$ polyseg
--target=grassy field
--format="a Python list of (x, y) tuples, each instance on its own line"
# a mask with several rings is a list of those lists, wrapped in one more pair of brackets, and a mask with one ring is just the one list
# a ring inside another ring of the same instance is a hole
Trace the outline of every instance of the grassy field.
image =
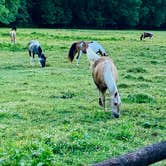
[[(35, 165), (39, 166), (46, 165), (86, 165), (94, 163), (129, 152), (133, 151), (147, 145), (161, 141), (166, 139), (166, 36), (166, 32), (162, 31), (154, 31), (154, 40), (139, 41), (140, 31), (113, 31), (91, 30), (28, 29), (18, 29), (17, 34), (17, 44), (11, 46), (9, 36), (9, 29), (0, 29), (0, 131), (0, 165)], [(119, 75), (118, 87), (121, 94), (122, 101), (121, 116), (118, 120), (111, 117), (111, 112), (108, 105), (109, 97), (107, 93), (107, 112), (104, 112), (102, 108), (98, 106), (98, 92), (93, 82), (86, 55), (82, 55), (79, 67), (77, 67), (75, 62), (71, 65), (67, 59), (68, 51), (72, 43), (81, 40), (89, 41), (96, 40), (104, 46), (110, 56), (114, 61), (117, 67)], [(33, 39), (39, 40), (47, 57), (47, 64), (46, 68), (39, 68), (37, 57), (35, 67), (30, 66), (27, 48), (28, 42)], [(166, 162), (163, 161), (154, 165), (166, 165)]]

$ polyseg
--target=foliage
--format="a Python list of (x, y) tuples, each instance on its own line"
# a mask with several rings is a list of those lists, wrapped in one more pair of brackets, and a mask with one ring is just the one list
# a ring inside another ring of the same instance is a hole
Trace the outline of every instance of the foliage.
[(30, 25), (31, 21), (31, 20), (30, 16), (28, 12), (27, 1), (24, 0), (20, 0), (20, 6), (18, 10), (17, 16), (15, 22), (16, 25), (20, 26), (24, 25), (24, 26), (28, 25), (26, 26)]
[(16, 20), (16, 16), (18, 12), (18, 9), (20, 4), (20, 0), (1, 0), (0, 3), (0, 22), (7, 25), (10, 23), (15, 21)]
[(153, 0), (149, 1), (145, 0), (142, 0), (142, 5), (140, 11), (140, 25), (144, 27), (150, 27), (148, 28), (156, 27), (160, 27), (166, 20), (165, 21), (166, 17), (166, 1), (164, 0)]
[(0, 5), (0, 23), (4, 25), (8, 25), (15, 24), (18, 26), (28, 26), (53, 27), (61, 27), (84, 28), (147, 28), (151, 28), (166, 27), (166, 0), (150, 0), (152, 1), (144, 0), (86, 0), (82, 1), (74, 0), (46, 0), (1, 0)]

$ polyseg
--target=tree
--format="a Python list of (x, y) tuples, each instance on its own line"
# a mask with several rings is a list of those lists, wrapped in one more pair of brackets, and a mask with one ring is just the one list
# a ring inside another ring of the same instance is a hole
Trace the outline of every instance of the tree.
[(62, 25), (65, 21), (65, 23), (67, 22), (65, 18), (65, 14), (70, 12), (69, 10), (65, 13), (64, 10), (62, 2), (62, 0), (46, 0), (48, 1), (42, 0), (40, 4), (41, 16), (42, 24), (47, 25)]
[(16, 19), (17, 14), (20, 3), (20, 0), (1, 0), (0, 3), (0, 22), (7, 25), (10, 23), (15, 21)]
[(164, 0), (152, 0), (150, 1), (146, 0), (142, 0), (142, 4), (140, 10), (139, 20), (140, 20), (139, 22), (139, 26), (144, 27), (152, 28), (155, 27), (159, 27), (165, 22), (166, 16), (166, 1)]
[(139, 11), (141, 3), (141, 0), (126, 0), (128, 1), (124, 0), (117, 0), (117, 2), (116, 6), (115, 11), (117, 15), (117, 18), (116, 16), (115, 20), (117, 23), (118, 27), (134, 27), (138, 24), (139, 20)]
[(32, 23), (29, 13), (28, 14), (27, 0), (20, 0), (20, 7), (19, 7), (16, 19), (15, 24), (22, 26), (26, 26), (27, 25), (32, 24)]

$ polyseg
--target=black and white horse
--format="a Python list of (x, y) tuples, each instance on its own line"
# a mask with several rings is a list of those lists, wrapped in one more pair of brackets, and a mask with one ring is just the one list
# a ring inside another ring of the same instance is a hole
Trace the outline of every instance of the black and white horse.
[(71, 63), (73, 62), (71, 61), (73, 61), (76, 54), (77, 54), (76, 61), (77, 66), (79, 64), (79, 60), (82, 54), (83, 53), (85, 52), (82, 51), (82, 47), (85, 45), (88, 45), (94, 52), (101, 55), (102, 56), (107, 56), (105, 49), (103, 48), (101, 44), (100, 44), (96, 41), (89, 42), (79, 41), (81, 42), (76, 42), (72, 44), (69, 50), (69, 52), (68, 57)]
[(148, 37), (151, 39), (153, 36), (154, 35), (150, 32), (143, 32), (140, 37), (140, 40), (144, 39)]
[(29, 54), (30, 58), (30, 63), (33, 67), (34, 65), (34, 58), (35, 54), (37, 54), (39, 59), (39, 62), (41, 67), (45, 67), (46, 63), (46, 58), (44, 54), (43, 55), (42, 50), (40, 44), (37, 40), (33, 40), (29, 42), (28, 47)]

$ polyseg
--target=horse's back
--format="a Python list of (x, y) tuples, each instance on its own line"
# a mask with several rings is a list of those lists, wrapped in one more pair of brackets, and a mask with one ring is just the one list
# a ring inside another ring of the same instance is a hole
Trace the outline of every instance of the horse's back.
[(37, 40), (33, 40), (29, 42), (29, 51), (30, 51), (37, 54), (38, 53), (38, 49), (40, 46), (40, 44)]
[(10, 34), (11, 37), (15, 37), (16, 36), (16, 32), (15, 31), (11, 31)]
[(149, 32), (144, 32), (143, 35), (145, 37), (152, 37), (153, 35), (153, 33)]
[(116, 80), (117, 82), (118, 76), (118, 75), (116, 67), (113, 62), (111, 58), (107, 57), (102, 57), (100, 58), (96, 61), (95, 62), (93, 66), (93, 77), (96, 82), (98, 82), (96, 81), (100, 82), (104, 80), (104, 70), (105, 62), (109, 62), (111, 69), (112, 75), (113, 73), (114, 80)]
[(32, 45), (40, 45), (39, 41), (35, 40), (31, 40), (28, 44), (29, 46)]
[(93, 41), (88, 44), (92, 49), (95, 53), (96, 52), (101, 51), (103, 55), (105, 53), (106, 55), (106, 53), (105, 49), (101, 46), (102, 45), (97, 42), (97, 41)]
[(101, 57), (96, 61), (95, 62), (93, 66), (93, 68), (99, 67), (98, 68), (101, 66), (104, 66), (104, 64), (107, 60), (108, 61), (110, 65), (112, 70), (116, 77), (118, 75), (117, 72), (116, 66), (115, 65), (112, 59), (108, 57)]

